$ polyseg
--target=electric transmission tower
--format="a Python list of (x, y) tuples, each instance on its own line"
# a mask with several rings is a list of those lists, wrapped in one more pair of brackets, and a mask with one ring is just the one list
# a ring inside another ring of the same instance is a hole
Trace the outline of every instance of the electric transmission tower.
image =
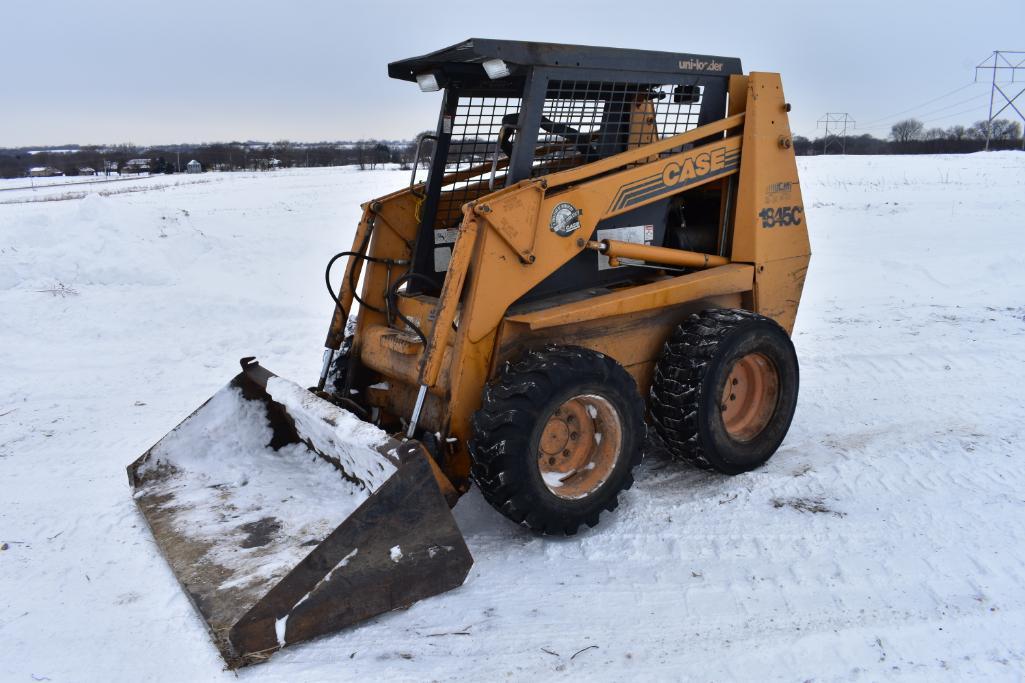
[[(989, 150), (994, 120), (1009, 107), (1013, 109), (1025, 124), (1025, 114), (1015, 105), (1015, 101), (1025, 92), (1025, 86), (1011, 97), (1001, 87), (1002, 83), (1011, 93), (1016, 87), (1016, 76), (1020, 70), (1025, 76), (1025, 51), (1002, 51), (998, 50), (976, 67), (976, 73), (975, 80), (978, 81), (979, 71), (991, 70), (991, 93), (989, 111), (986, 129), (986, 143), (985, 150)], [(994, 108), (997, 92), (1001, 96), (1004, 102), (1000, 109), (994, 112)], [(1025, 149), (1025, 131), (1023, 131), (1023, 149)]]
[[(846, 146), (846, 139), (848, 127), (852, 129), (855, 127), (855, 122), (847, 112), (828, 112), (822, 118), (818, 120), (818, 127), (825, 127), (823, 142), (823, 154), (827, 154), (829, 149), (833, 146), (840, 146), (841, 154), (845, 154)], [(832, 128), (833, 134), (832, 140), (830, 137), (830, 131)]]

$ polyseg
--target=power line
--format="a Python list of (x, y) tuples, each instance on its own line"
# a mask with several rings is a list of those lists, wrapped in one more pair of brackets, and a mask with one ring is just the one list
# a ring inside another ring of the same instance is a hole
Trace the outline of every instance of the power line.
[[(992, 55), (977, 66), (975, 80), (911, 107), (869, 121), (861, 126), (860, 130), (869, 131), (887, 129), (897, 122), (899, 117), (950, 97), (977, 84), (979, 71), (991, 71), (991, 87), (988, 108), (986, 150), (991, 139), (994, 120), (1007, 109), (1011, 107), (1025, 122), (1025, 115), (1016, 103), (1019, 97), (1025, 94), (1025, 86), (1018, 90), (1016, 86), (1004, 91), (1007, 82), (1015, 83), (1020, 73), (1025, 73), (1025, 51), (994, 51)], [(831, 146), (838, 143), (844, 152), (848, 125), (853, 128), (855, 123), (846, 112), (837, 113), (829, 112), (819, 119), (817, 128), (824, 126), (823, 153), (827, 153)], [(985, 110), (986, 105), (981, 103), (977, 106), (931, 118), (924, 118), (977, 100), (984, 93), (979, 93), (971, 97), (917, 114), (913, 117), (925, 124)], [(994, 111), (998, 94), (1003, 99), (1004, 105)], [(1025, 149), (1025, 136), (1023, 136), (1023, 149)]]
[[(985, 113), (986, 105), (984, 104), (973, 108), (963, 110), (942, 116), (923, 121), (918, 121), (923, 124), (923, 125), (940, 121), (970, 113), (976, 113), (980, 114)], [(870, 129), (860, 129), (863, 130), (882, 130), (891, 126), (887, 125), (882, 126), (877, 126)]]
[(985, 107), (983, 106), (964, 110), (926, 121), (922, 123), (929, 123), (950, 118), (968, 113), (978, 112)]
[(870, 126), (880, 122), (890, 120), (897, 116), (910, 112), (932, 103), (946, 98), (976, 84), (974, 80), (942, 95), (904, 110), (887, 115), (867, 122), (866, 126)]
[(951, 109), (955, 107), (963, 105), (973, 101), (979, 100), (982, 93), (977, 94), (964, 100), (959, 101), (943, 107), (919, 114), (920, 117), (927, 117), (937, 113)]
[[(974, 97), (945, 106), (920, 115), (924, 117), (941, 112), (954, 107), (962, 105), (974, 100), (978, 100), (980, 94)], [(979, 106), (950, 114), (921, 121), (923, 124), (952, 117), (965, 113), (976, 111), (981, 107), (986, 105), (980, 100)], [(879, 130), (887, 128), (896, 123), (897, 119), (882, 124), (873, 126), (863, 126), (861, 130)]]

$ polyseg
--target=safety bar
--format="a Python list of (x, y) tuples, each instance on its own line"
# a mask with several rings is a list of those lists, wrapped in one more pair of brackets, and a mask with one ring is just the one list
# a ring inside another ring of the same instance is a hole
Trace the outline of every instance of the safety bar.
[(420, 137), (417, 143), (416, 150), (412, 167), (411, 177), (409, 186), (411, 190), (416, 184), (416, 173), (419, 163), (423, 142), (426, 140), (431, 139), (437, 142), (439, 138), (437, 135), (427, 134)]
[(497, 170), (498, 169), (499, 157), (502, 142), (506, 129), (511, 129), (515, 130), (518, 126), (508, 123), (503, 123), (499, 130), (498, 136), (496, 140), (496, 145), (491, 170), (489, 182), (489, 191), (494, 191), (494, 187)]

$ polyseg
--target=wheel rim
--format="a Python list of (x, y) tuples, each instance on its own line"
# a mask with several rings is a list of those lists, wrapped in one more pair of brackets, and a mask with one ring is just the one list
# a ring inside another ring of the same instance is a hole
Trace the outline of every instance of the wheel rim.
[(755, 352), (739, 358), (731, 368), (723, 388), (720, 405), (724, 427), (731, 438), (743, 442), (752, 440), (767, 426), (775, 410), (779, 394), (779, 374), (774, 364), (763, 354)]
[(622, 448), (622, 427), (618, 412), (608, 400), (596, 395), (576, 395), (562, 403), (551, 415), (541, 431), (537, 448), (538, 466), (543, 482), (550, 492), (563, 499), (580, 499), (592, 493), (605, 483), (619, 459)]

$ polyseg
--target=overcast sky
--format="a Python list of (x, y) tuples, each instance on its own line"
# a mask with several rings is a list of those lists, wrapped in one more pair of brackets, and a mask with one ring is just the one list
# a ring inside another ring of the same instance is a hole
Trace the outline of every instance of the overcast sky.
[[(826, 112), (849, 112), (862, 130), (884, 137), (896, 114), (972, 82), (975, 65), (996, 49), (1025, 49), (1025, 0), (809, 2), (726, 2), (683, 0), (556, 2), (439, 1), (346, 3), (339, 0), (119, 0), (0, 0), (0, 146), (113, 143), (147, 144), (257, 139), (310, 141), (367, 138), (407, 138), (435, 125), (439, 96), (420, 92), (414, 84), (387, 78), (386, 63), (438, 49), (472, 36), (599, 45), (740, 57), (745, 70), (781, 71), (795, 133), (814, 137), (817, 120)], [(984, 119), (990, 88), (980, 83), (912, 111), (932, 128)]]

